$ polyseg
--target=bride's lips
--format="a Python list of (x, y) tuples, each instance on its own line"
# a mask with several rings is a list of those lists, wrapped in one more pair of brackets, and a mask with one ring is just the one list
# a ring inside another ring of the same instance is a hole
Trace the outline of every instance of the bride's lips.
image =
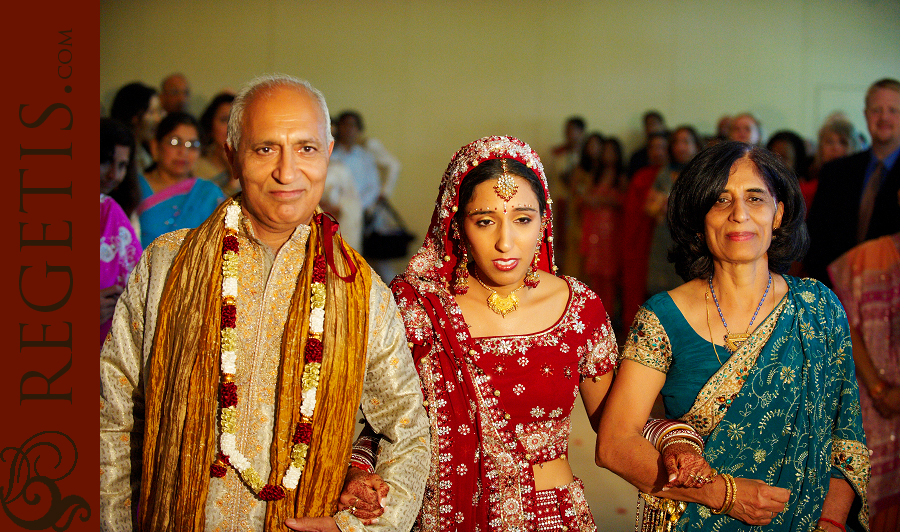
[(492, 262), (497, 269), (503, 271), (510, 271), (516, 268), (519, 262), (519, 259), (494, 259)]

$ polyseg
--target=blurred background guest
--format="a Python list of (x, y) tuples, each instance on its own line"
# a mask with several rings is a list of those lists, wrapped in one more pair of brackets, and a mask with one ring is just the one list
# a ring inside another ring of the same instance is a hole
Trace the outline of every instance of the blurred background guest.
[(872, 473), (868, 486), (869, 503), (871, 511), (870, 532), (900, 531), (900, 232), (868, 241), (852, 249), (840, 257), (827, 268), (835, 290), (846, 310), (850, 325), (856, 374), (866, 393), (859, 394), (868, 448), (871, 452)]
[(818, 133), (818, 145), (810, 171), (811, 178), (817, 182), (819, 173), (824, 164), (837, 159), (851, 155), (862, 149), (864, 145), (861, 141), (859, 133), (854, 126), (843, 113), (837, 113), (825, 120)]
[(232, 105), (235, 95), (227, 91), (216, 95), (210, 102), (201, 116), (199, 122), (201, 134), (202, 153), (195, 166), (194, 172), (196, 176), (213, 182), (220, 187), (226, 196), (232, 196), (241, 189), (239, 181), (231, 176), (231, 168), (225, 152), (225, 145), (227, 134), (227, 127)]
[(118, 120), (130, 126), (135, 137), (136, 143), (136, 152), (135, 156), (138, 173), (142, 172), (154, 162), (150, 151), (150, 144), (157, 126), (165, 113), (156, 90), (149, 86), (139, 82), (135, 82), (124, 86), (117, 92), (110, 109), (110, 117)]
[(100, 323), (100, 344), (102, 344), (110, 328), (115, 305), (125, 286), (129, 274), (139, 260), (142, 249), (137, 235), (129, 222), (128, 217), (120, 205), (108, 194), (122, 183), (128, 175), (131, 180), (135, 181), (135, 173), (133, 156), (135, 143), (133, 134), (128, 126), (116, 119), (104, 118), (100, 122)]
[(155, 162), (141, 177), (142, 200), (137, 209), (141, 228), (141, 245), (146, 248), (157, 236), (179, 229), (196, 227), (206, 219), (225, 198), (220, 188), (211, 182), (193, 177), (193, 168), (200, 154), (199, 126), (195, 118), (186, 113), (176, 112), (167, 115), (159, 124), (151, 148)]
[(766, 145), (768, 149), (777, 155), (795, 174), (798, 178), (805, 205), (808, 213), (818, 182), (811, 179), (809, 173), (810, 161), (805, 142), (796, 132), (789, 130), (779, 130), (770, 137)]
[(700, 148), (700, 139), (694, 127), (684, 125), (677, 128), (670, 134), (669, 148), (670, 160), (668, 165), (660, 169), (650, 190), (645, 205), (645, 213), (655, 220), (648, 261), (647, 280), (647, 294), (651, 295), (672, 289), (684, 282), (676, 272), (674, 266), (668, 259), (668, 254), (673, 242), (666, 220), (667, 204), (672, 187), (687, 163), (696, 155)]
[(661, 113), (655, 110), (650, 110), (645, 112), (642, 119), (646, 143), (632, 154), (629, 160), (627, 172), (629, 178), (632, 178), (637, 171), (651, 164), (649, 151), (650, 137), (655, 134), (666, 134), (666, 126), (665, 121)]
[(338, 220), (341, 235), (347, 244), (355, 250), (362, 252), (363, 222), (363, 214), (358, 193), (351, 173), (341, 161), (330, 160), (328, 166), (324, 189), (320, 202), (320, 205), (324, 211), (331, 213)]
[(561, 273), (574, 276), (572, 272), (578, 268), (578, 264), (570, 259), (577, 248), (578, 243), (575, 239), (580, 228), (575, 207), (570, 197), (572, 185), (571, 174), (580, 161), (586, 128), (586, 121), (581, 116), (571, 116), (566, 120), (563, 130), (564, 142), (553, 147), (547, 168), (550, 191), (554, 204), (555, 246)]
[(757, 118), (752, 114), (748, 112), (744, 112), (733, 117), (729, 126), (729, 140), (733, 140), (752, 144), (759, 145), (762, 139), (762, 130), (761, 125)]
[(660, 170), (669, 164), (668, 151), (668, 136), (664, 133), (653, 133), (648, 140), (648, 154), (650, 165), (643, 168), (634, 174), (629, 183), (622, 209), (622, 228), (619, 239), (621, 243), (622, 311), (622, 327), (629, 327), (639, 307), (647, 297), (646, 293), (649, 255), (652, 236), (656, 220), (646, 213), (645, 206), (650, 190)]
[(615, 326), (619, 298), (618, 293), (619, 250), (618, 233), (620, 226), (621, 208), (627, 188), (627, 178), (625, 174), (621, 143), (614, 137), (604, 138), (598, 133), (592, 133), (585, 142), (580, 163), (572, 172), (573, 196), (578, 206), (580, 230), (579, 253), (572, 262), (582, 266), (577, 273), (602, 300)]
[(817, 190), (807, 221), (811, 242), (810, 249), (803, 261), (809, 275), (829, 285), (831, 283), (825, 268), (839, 256), (863, 241), (894, 233), (900, 231), (900, 206), (895, 199), (900, 186), (900, 129), (900, 79), (884, 78), (873, 83), (866, 93), (864, 114), (872, 145), (868, 150), (831, 161), (822, 167)]
[(190, 87), (186, 77), (181, 73), (173, 73), (162, 80), (161, 84), (160, 101), (163, 108), (167, 113), (180, 112), (188, 112), (188, 104), (190, 96)]

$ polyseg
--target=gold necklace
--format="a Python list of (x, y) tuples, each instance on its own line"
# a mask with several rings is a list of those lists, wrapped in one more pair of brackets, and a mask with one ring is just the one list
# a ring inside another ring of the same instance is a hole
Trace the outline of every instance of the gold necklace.
[(711, 293), (726, 332), (724, 338), (726, 350), (733, 354), (742, 347), (751, 336), (750, 330), (764, 302), (772, 284), (772, 277), (769, 271), (767, 286), (765, 291), (752, 317), (745, 333), (731, 333), (726, 322), (722, 311), (716, 296), (712, 281), (712, 275), (708, 281), (708, 289)]
[(710, 292), (707, 290), (705, 293), (705, 303), (707, 323), (710, 336), (710, 341), (713, 345), (714, 351), (716, 357), (719, 362), (720, 366), (722, 365), (722, 361), (721, 361), (717, 352), (716, 345), (713, 339), (711, 328), (709, 313), (709, 300)]
[(489, 309), (505, 318), (505, 315), (517, 310), (519, 301), (518, 296), (514, 293), (525, 287), (525, 283), (513, 290), (506, 296), (500, 296), (497, 291), (487, 286), (480, 278), (477, 272), (473, 270), (475, 279), (487, 290), (491, 292), (490, 296), (487, 299), (487, 305)]

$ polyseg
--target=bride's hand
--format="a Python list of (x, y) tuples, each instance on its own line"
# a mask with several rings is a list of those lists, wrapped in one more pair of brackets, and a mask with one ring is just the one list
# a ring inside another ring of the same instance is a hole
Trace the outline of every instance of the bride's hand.
[(663, 453), (663, 459), (668, 475), (668, 482), (664, 485), (663, 490), (671, 488), (698, 488), (712, 481), (716, 474), (715, 471), (697, 451), (693, 446), (687, 443), (674, 443), (667, 446)]

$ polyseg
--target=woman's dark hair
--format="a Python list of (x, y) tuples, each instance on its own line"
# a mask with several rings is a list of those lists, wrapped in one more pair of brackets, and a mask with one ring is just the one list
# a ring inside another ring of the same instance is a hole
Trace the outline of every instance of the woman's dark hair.
[(140, 118), (148, 110), (151, 98), (157, 92), (153, 88), (138, 82), (134, 82), (124, 86), (119, 90), (114, 98), (110, 111), (110, 117), (118, 120), (126, 124), (133, 129), (134, 126), (133, 119), (136, 117)]
[(803, 257), (809, 245), (809, 238), (805, 223), (805, 206), (796, 176), (780, 159), (767, 150), (757, 146), (735, 141), (728, 141), (713, 145), (699, 152), (686, 166), (675, 183), (669, 198), (667, 218), (674, 244), (668, 255), (668, 261), (674, 262), (677, 274), (687, 281), (697, 278), (708, 278), (713, 272), (713, 257), (705, 242), (705, 218), (727, 183), (734, 163), (745, 156), (751, 161), (777, 202), (783, 202), (784, 208), (781, 224), (773, 232), (772, 241), (768, 250), (768, 267), (774, 273), (785, 273), (793, 262)]
[(198, 121), (190, 114), (176, 111), (168, 114), (162, 119), (157, 127), (154, 137), (158, 141), (162, 140), (180, 125), (186, 125), (194, 127), (197, 131), (199, 136), (201, 130)]
[(794, 153), (794, 161), (795, 167), (792, 169), (798, 177), (804, 179), (808, 178), (809, 159), (807, 153), (806, 144), (802, 138), (795, 132), (788, 130), (780, 130), (771, 137), (766, 145), (767, 149), (771, 151), (773, 145), (777, 142), (783, 141), (787, 142), (792, 146)]
[(199, 121), (201, 140), (204, 150), (213, 143), (211, 137), (214, 118), (220, 107), (225, 104), (230, 104), (234, 101), (235, 97), (232, 93), (223, 92), (216, 95), (210, 102), (200, 117)]
[(129, 148), (129, 154), (128, 169), (122, 182), (113, 190), (109, 194), (122, 208), (129, 217), (141, 200), (140, 189), (137, 178), (135, 150), (135, 139), (130, 127), (118, 120), (110, 118), (100, 118), (100, 164), (113, 162), (115, 146), (124, 146)]
[(481, 163), (467, 174), (462, 180), (459, 191), (458, 210), (456, 214), (459, 226), (462, 227), (462, 220), (465, 216), (465, 207), (469, 202), (476, 186), (489, 179), (498, 177), (504, 173), (503, 162), (505, 160), (508, 173), (527, 180), (538, 199), (540, 214), (543, 218), (547, 205), (542, 183), (533, 170), (517, 160), (506, 158), (508, 159), (490, 159)]
[[(582, 146), (579, 163), (579, 167), (586, 171), (595, 175), (596, 178), (602, 168), (602, 152), (605, 139), (600, 132), (593, 132), (585, 138)], [(598, 161), (593, 161), (588, 152), (588, 146), (592, 139), (598, 139), (600, 143), (600, 156)]]

